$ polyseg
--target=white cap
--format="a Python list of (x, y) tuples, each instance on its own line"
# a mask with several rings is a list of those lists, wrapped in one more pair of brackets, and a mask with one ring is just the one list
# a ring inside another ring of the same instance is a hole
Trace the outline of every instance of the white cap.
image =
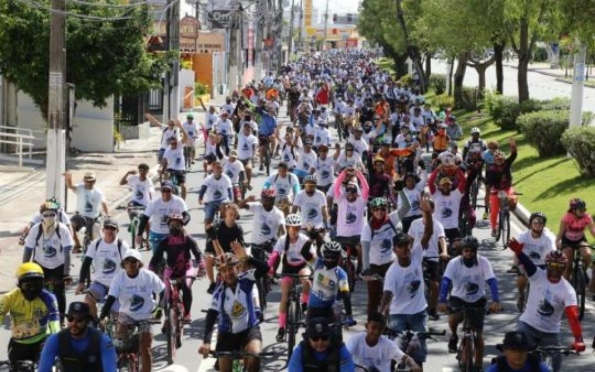
[(133, 258), (139, 261), (142, 261), (141, 255), (139, 251), (138, 250), (130, 249), (128, 250), (127, 250), (122, 259), (125, 260), (128, 258)]

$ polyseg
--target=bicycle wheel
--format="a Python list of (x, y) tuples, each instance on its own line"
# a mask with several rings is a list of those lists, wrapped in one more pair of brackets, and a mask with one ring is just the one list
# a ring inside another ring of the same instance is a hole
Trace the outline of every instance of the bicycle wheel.
[(267, 176), (271, 175), (270, 174), (271, 157), (270, 148), (270, 144), (267, 143), (267, 145), (265, 149), (265, 160), (264, 158), (266, 170)]
[[(580, 267), (576, 267), (576, 263), (572, 275), (572, 284), (575, 290), (577, 299), (577, 303), (579, 307), (579, 320), (583, 319), (585, 311), (585, 300), (586, 290), (585, 275), (584, 270)], [(576, 251), (575, 254), (579, 254)]]
[(136, 239), (138, 224), (139, 222), (137, 217), (135, 216), (130, 222), (130, 227), (131, 243), (131, 247), (132, 249), (136, 249)]
[(464, 338), (461, 343), (460, 352), (460, 357), (459, 362), (462, 372), (474, 372), (474, 353), (475, 355), (474, 347), (474, 343), (468, 341), (473, 341), (472, 337), (468, 338)]
[(478, 209), (477, 208), (477, 201), (479, 189), (479, 182), (476, 177), (473, 183), (470, 191), (471, 197), (471, 204), (474, 210)]
[(496, 244), (500, 239), (502, 235), (503, 229), (503, 219), (504, 219), (503, 215), (504, 215), (502, 211), (501, 210), (498, 214), (498, 222), (497, 233), (495, 239)]
[(342, 127), (343, 127), (342, 123), (342, 119), (338, 118), (336, 118), (336, 128), (338, 135), (338, 136), (340, 143), (343, 139), (343, 131)]
[(287, 331), (288, 339), (287, 337), (288, 343), (288, 364), (291, 359), (293, 351), (295, 345), (297, 329), (297, 319), (295, 316), (295, 310), (299, 306), (291, 300), (289, 300), (287, 316)]
[(345, 263), (344, 268), (347, 274), (348, 278), (348, 283), (350, 292), (353, 292), (355, 287), (356, 278), (355, 277), (355, 269), (352, 261), (350, 257), (346, 257), (345, 259)]
[(167, 324), (164, 324), (164, 328), (166, 329), (167, 345), (167, 361), (169, 365), (173, 364), (175, 356), (176, 350), (176, 341), (177, 337), (176, 332), (177, 324), (178, 320), (176, 316), (175, 311), (173, 306), (168, 306), (167, 312), (166, 319)]
[(509, 213), (502, 213), (503, 217), (501, 225), (502, 227), (502, 234), (501, 232), (502, 244), (505, 250), (506, 248), (507, 243), (510, 239), (510, 217)]

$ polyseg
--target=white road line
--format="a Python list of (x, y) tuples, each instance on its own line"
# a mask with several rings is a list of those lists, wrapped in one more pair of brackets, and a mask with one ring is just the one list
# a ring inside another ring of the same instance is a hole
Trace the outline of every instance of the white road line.
[[(203, 359), (197, 372), (212, 372), (212, 371), (216, 372), (215, 368), (214, 367), (216, 360), (214, 357), (209, 357), (205, 359), (203, 357)], [(217, 340), (217, 325), (215, 325), (212, 336), (212, 340)], [(211, 345), (216, 345), (216, 341), (215, 343), (211, 343)]]
[(443, 367), (442, 370), (442, 372), (458, 372), (460, 371), (457, 367), (457, 369), (445, 367)]

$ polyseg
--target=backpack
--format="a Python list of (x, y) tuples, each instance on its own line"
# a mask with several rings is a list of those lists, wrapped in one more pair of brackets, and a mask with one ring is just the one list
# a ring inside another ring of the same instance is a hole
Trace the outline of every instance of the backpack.
[[(389, 225), (395, 233), (396, 234), (398, 233), (397, 229), (390, 218), (388, 220)], [(372, 240), (375, 234), (375, 229), (373, 229), (370, 225), (371, 235), (371, 240)]]
[[(35, 246), (37, 246), (41, 237), (43, 233), (43, 230), (41, 226), (40, 226), (38, 230), (38, 233), (35, 240)], [(54, 230), (58, 238), (61, 240), (60, 231), (60, 225), (61, 223), (59, 221), (58, 226), (55, 230)], [(63, 249), (62, 244), (60, 244), (60, 250), (62, 253)]]
[[(278, 173), (277, 173), (274, 178), (272, 183), (275, 184), (278, 179), (279, 175)], [(288, 172), (288, 176), (290, 183), (290, 187), (292, 187), (295, 185), (291, 182), (292, 180), (292, 179), (289, 173)]]
[[(161, 141), (162, 143), (166, 132), (169, 128), (170, 127), (166, 127), (162, 132)], [(177, 138), (178, 134), (177, 131), (177, 127), (176, 129), (175, 127), (173, 136)]]
[[(120, 258), (121, 260), (122, 258), (121, 248), (122, 246), (122, 241), (119, 237), (117, 240), (117, 245), (118, 251)], [(97, 242), (95, 246), (95, 247), (96, 252), (100, 244), (103, 239), (101, 238), (96, 240), (98, 241)]]

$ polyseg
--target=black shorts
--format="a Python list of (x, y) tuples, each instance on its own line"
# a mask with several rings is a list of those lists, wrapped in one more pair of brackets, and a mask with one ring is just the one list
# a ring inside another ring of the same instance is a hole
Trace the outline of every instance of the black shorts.
[(425, 267), (426, 272), (428, 273), (428, 277), (430, 281), (439, 282), (441, 277), (442, 272), (442, 266), (440, 262), (440, 261), (427, 260), (423, 260), (423, 264)]
[(84, 216), (78, 213), (75, 213), (71, 218), (71, 224), (76, 232), (80, 231), (81, 228), (84, 227), (88, 230), (93, 231), (93, 226), (97, 220), (97, 218), (93, 218)]
[(466, 308), (480, 309), (482, 310), (468, 312), (469, 319), (468, 319), (470, 327), (475, 330), (479, 334), (481, 334), (483, 330), (485, 315), (485, 310), (487, 301), (484, 297), (476, 302), (467, 302), (457, 297), (451, 296), (448, 303), (448, 307), (450, 312), (455, 313), (455, 315), (461, 322), (463, 319), (463, 315), (462, 311)]
[(259, 142), (259, 146), (263, 146), (269, 144), (270, 142), (270, 136), (265, 136), (259, 135), (258, 138)]
[(584, 235), (581, 239), (576, 241), (570, 240), (564, 236), (561, 238), (562, 247), (566, 248), (570, 248), (577, 249), (582, 245), (580, 244), (588, 245), (588, 244)]
[(293, 266), (288, 264), (284, 261), (283, 263), (282, 270), (282, 274), (290, 274), (297, 275), (303, 269), (307, 267), (307, 265), (306, 264), (302, 264), (297, 266)]
[(45, 340), (42, 340), (36, 343), (30, 344), (25, 344), (14, 341), (14, 339), (10, 338), (8, 346), (8, 358), (11, 363), (14, 363), (18, 361), (31, 361), (38, 362)]
[(258, 325), (236, 334), (232, 333), (222, 332), (218, 333), (217, 339), (216, 350), (218, 352), (227, 352), (242, 351), (249, 342), (253, 340), (258, 340), (262, 341), (262, 337), (260, 329)]
[(185, 184), (185, 171), (183, 171), (175, 170), (171, 169), (166, 170), (170, 173), (170, 178), (175, 175), (175, 176), (177, 179), (177, 184), (180, 185)]

